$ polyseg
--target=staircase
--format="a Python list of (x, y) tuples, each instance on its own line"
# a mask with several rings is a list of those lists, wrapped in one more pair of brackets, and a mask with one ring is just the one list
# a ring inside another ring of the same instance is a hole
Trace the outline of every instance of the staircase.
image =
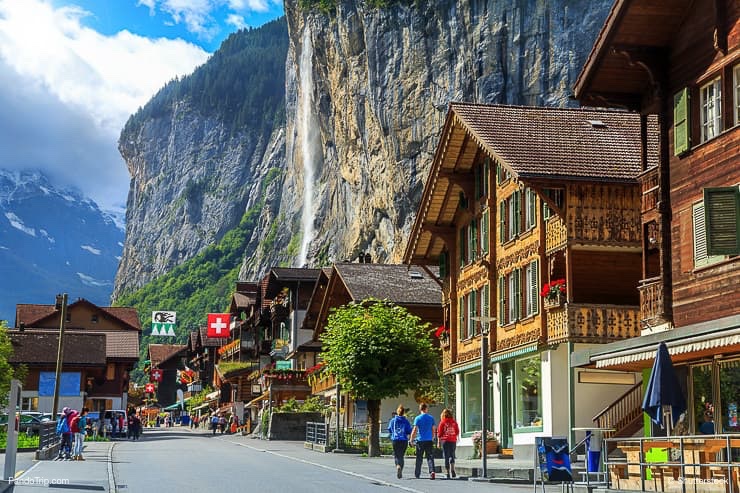
[[(596, 427), (601, 428), (611, 428), (615, 430), (614, 432), (604, 432), (604, 438), (621, 437), (627, 437), (634, 436), (643, 426), (643, 416), (642, 405), (643, 397), (642, 382), (635, 385), (594, 417), (592, 419)], [(610, 442), (608, 453), (612, 451), (615, 446), (614, 442)]]

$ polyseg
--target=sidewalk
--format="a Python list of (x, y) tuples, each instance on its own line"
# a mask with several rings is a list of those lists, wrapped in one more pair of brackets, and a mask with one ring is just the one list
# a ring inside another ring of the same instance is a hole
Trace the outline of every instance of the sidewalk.
[[(12, 493), (29, 493), (38, 492), (38, 488), (54, 486), (66, 489), (79, 489), (91, 491), (99, 491), (114, 492), (112, 470), (111, 454), (116, 442), (86, 442), (84, 450), (85, 461), (52, 460), (38, 461), (13, 482)], [(9, 484), (0, 482), (0, 493), (4, 492), (10, 488)]]

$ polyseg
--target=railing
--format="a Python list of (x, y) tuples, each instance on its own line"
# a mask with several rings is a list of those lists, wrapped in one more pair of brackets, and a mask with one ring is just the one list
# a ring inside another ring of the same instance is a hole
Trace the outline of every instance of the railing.
[(631, 388), (611, 404), (598, 414), (591, 419), (597, 428), (608, 429), (614, 429), (614, 432), (605, 432), (604, 437), (609, 438), (622, 430), (636, 419), (642, 416), (643, 412), (641, 407), (643, 398), (642, 385), (642, 381)]
[(623, 457), (614, 457), (606, 456), (604, 462), (611, 488), (636, 491), (713, 492), (740, 493), (740, 435), (702, 435), (691, 436), (628, 438), (611, 438), (604, 441), (605, 448), (614, 447), (619, 448), (623, 453)]
[(327, 374), (312, 384), (312, 394), (316, 394), (322, 392), (332, 389), (336, 387), (336, 377), (331, 374)]
[(39, 450), (49, 449), (50, 448), (59, 445), (61, 441), (61, 437), (56, 434), (56, 421), (48, 421), (40, 423), (39, 434)]
[(642, 214), (656, 208), (658, 203), (660, 188), (658, 168), (657, 167), (652, 170), (642, 175), (639, 179), (641, 186), (641, 200)]
[(548, 254), (561, 249), (567, 245), (568, 235), (567, 227), (562, 219), (558, 216), (555, 216), (548, 219), (545, 226), (545, 243), (546, 253)]
[(329, 427), (327, 423), (319, 422), (307, 422), (306, 427), (306, 442), (314, 444), (326, 445)]
[(561, 307), (552, 309), (548, 312), (547, 323), (547, 337), (549, 343), (556, 343), (570, 340), (576, 342), (595, 342), (599, 343), (639, 336), (640, 335), (639, 310), (637, 306), (567, 303)]
[(664, 318), (664, 306), (663, 285), (662, 278), (660, 276), (641, 280), (638, 289), (640, 293), (640, 315), (641, 321), (649, 321)]
[(219, 348), (216, 352), (223, 357), (228, 357), (230, 356), (240, 349), (241, 342), (240, 339), (236, 339), (228, 344)]

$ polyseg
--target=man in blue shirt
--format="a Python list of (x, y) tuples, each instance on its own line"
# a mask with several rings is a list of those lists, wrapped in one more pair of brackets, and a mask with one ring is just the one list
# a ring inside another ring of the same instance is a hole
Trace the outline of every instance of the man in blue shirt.
[(412, 444), (416, 438), (416, 454), (415, 475), (416, 479), (420, 478), (423, 456), (426, 454), (430, 477), (433, 481), (435, 478), (435, 469), (433, 453), (433, 441), (436, 430), (435, 421), (433, 417), (427, 413), (427, 403), (422, 403), (419, 407), (420, 414), (414, 420), (413, 427), (410, 438)]

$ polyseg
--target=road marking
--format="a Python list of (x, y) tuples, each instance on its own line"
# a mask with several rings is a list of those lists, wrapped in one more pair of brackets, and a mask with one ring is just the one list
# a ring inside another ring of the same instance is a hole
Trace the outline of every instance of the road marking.
[(19, 476), (17, 473), (16, 476), (14, 479), (19, 479), (24, 475), (29, 473), (34, 469), (40, 465), (43, 461), (37, 461), (36, 463), (27, 470), (25, 472), (21, 471), (22, 475)]
[(116, 443), (117, 442), (112, 442), (109, 448), (108, 453), (107, 471), (108, 473), (108, 489), (109, 493), (116, 493), (116, 488), (115, 481), (113, 473), (113, 449)]
[(217, 438), (220, 440), (236, 445), (251, 449), (255, 451), (268, 453), (280, 457), (333, 471), (359, 478), (378, 483), (387, 486), (403, 490), (412, 493), (427, 493), (424, 491), (418, 490), (400, 485), (380, 479), (350, 471), (345, 470), (306, 460), (275, 452), (241, 443), (229, 441), (223, 438)]
[(24, 470), (18, 470), (20, 471), (16, 471), (14, 476), (15, 478), (19, 478), (24, 472)]

